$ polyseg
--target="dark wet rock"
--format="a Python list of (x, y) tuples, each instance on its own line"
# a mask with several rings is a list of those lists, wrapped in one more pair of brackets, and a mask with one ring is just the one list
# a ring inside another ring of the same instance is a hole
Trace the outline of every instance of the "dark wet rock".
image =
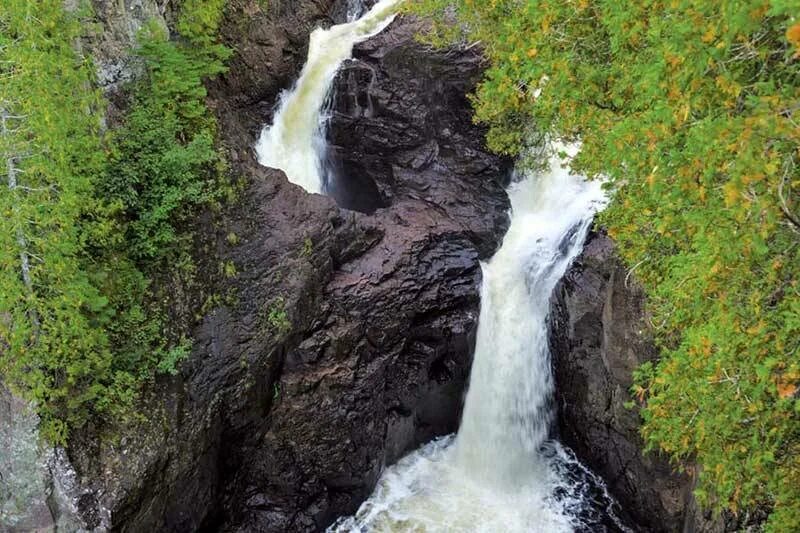
[[(408, 20), (356, 47), (353, 57), (340, 72), (335, 83), (333, 110), (329, 133), (331, 147), (329, 156), (331, 193), (341, 205), (367, 211), (406, 199), (413, 199), (428, 203), (464, 222), (486, 253), (494, 248), (493, 228), (504, 222), (507, 203), (496, 176), (509, 173), (508, 161), (489, 153), (484, 144), (484, 131), (472, 125), (472, 109), (467, 97), (482, 76), (482, 57), (478, 49), (433, 53), (428, 51), (415, 41), (415, 35), (422, 27), (421, 23)], [(371, 198), (364, 194), (365, 189), (373, 193)]]
[(352, 226), (348, 231), (383, 234), (367, 252), (332, 271), (318, 317), (296, 346), (287, 350), (280, 379), (274, 387), (275, 404), (269, 414), (269, 425), (259, 440), (248, 444), (229, 490), (243, 497), (232, 498), (233, 516), (240, 516), (234, 529), (244, 531), (304, 530), (321, 528), (342, 513), (351, 512), (369, 494), (383, 466), (394, 461), (404, 452), (436, 435), (456, 430), (462, 392), (467, 376), (477, 317), (477, 290), (480, 280), (477, 251), (460, 227), (433, 217), (425, 205), (405, 205), (383, 220), (373, 221), (359, 214), (333, 223)]
[(631, 399), (632, 372), (642, 362), (655, 360), (657, 352), (650, 339), (645, 316), (643, 292), (616, 256), (612, 241), (603, 234), (592, 234), (581, 254), (560, 284), (554, 296), (551, 340), (556, 376), (561, 439), (604, 480), (627, 514), (646, 531), (680, 531), (689, 491), (689, 478), (674, 473), (667, 461), (657, 454), (642, 454), (643, 442), (638, 432), (641, 422), (637, 411), (623, 406)]
[[(421, 443), (457, 428), (477, 324), (480, 277), (479, 261), (494, 252), (507, 226), (507, 199), (502, 188), (509, 162), (469, 146), (448, 148), (451, 154), (416, 164), (407, 153), (433, 144), (450, 146), (449, 132), (436, 126), (444, 111), (419, 134), (411, 124), (395, 122), (403, 104), (427, 114), (428, 86), (421, 80), (432, 73), (426, 68), (400, 76), (381, 70), (383, 58), (400, 46), (402, 55), (417, 58), (417, 64), (437, 63), (441, 79), (462, 86), (464, 93), (448, 110), (450, 123), (463, 124), (461, 134), (481, 139), (484, 132), (470, 123), (471, 110), (463, 95), (480, 73), (481, 63), (477, 55), (448, 69), (442, 57), (412, 42), (414, 22), (400, 20), (378, 38), (358, 47), (361, 65), (371, 61), (377, 74), (367, 89), (377, 95), (402, 94), (402, 103), (374, 95), (374, 112), (369, 118), (354, 113), (344, 100), (334, 99), (331, 132), (335, 151), (341, 154), (357, 152), (364, 161), (382, 161), (381, 166), (351, 169), (351, 179), (399, 184), (387, 205), (370, 215), (334, 208), (332, 199), (321, 199), (329, 208), (329, 221), (321, 226), (312, 221), (274, 221), (282, 233), (303, 232), (311, 234), (313, 273), (319, 277), (306, 286), (307, 293), (323, 288), (309, 303), (290, 304), (306, 321), (292, 324), (300, 331), (283, 352), (280, 373), (270, 390), (274, 402), (260, 429), (245, 436), (239, 460), (227, 482), (225, 529), (233, 531), (316, 530), (353, 511), (371, 491), (383, 467)], [(308, 209), (285, 208), (309, 218)], [(365, 135), (338, 133), (354, 127)], [(339, 76), (337, 86), (349, 77), (348, 69)], [(270, 211), (282, 205), (273, 201), (263, 208)], [(303, 239), (292, 245), (304, 249)], [(368, 57), (370, 49), (383, 51)], [(414, 142), (406, 141), (413, 129)]]
[[(329, 27), (341, 17), (342, 0), (301, 0), (265, 2), (261, 0), (229, 0), (226, 10), (226, 16), (221, 29), (222, 41), (236, 52), (230, 60), (228, 72), (210, 84), (212, 95), (224, 112), (217, 115), (227, 128), (243, 128), (236, 135), (250, 135), (270, 117), (282, 91), (290, 89), (307, 56), (309, 35), (316, 27)], [(246, 151), (250, 145), (236, 147)]]
[(551, 346), (557, 387), (558, 419), (560, 438), (575, 451), (578, 457), (605, 480), (609, 490), (621, 505), (624, 518), (642, 532), (722, 533), (742, 530), (763, 520), (763, 516), (715, 517), (699, 509), (692, 495), (694, 481), (690, 475), (678, 473), (663, 455), (655, 452), (644, 453), (644, 443), (639, 433), (641, 422), (638, 410), (625, 407), (625, 403), (634, 403), (630, 393), (633, 372), (641, 363), (657, 360), (658, 352), (653, 343), (645, 306), (645, 296), (633, 273), (626, 269), (617, 255), (614, 244), (604, 232), (590, 234), (584, 249), (555, 291), (551, 311)]
[[(252, 149), (261, 124), (269, 120), (276, 95), (289, 86), (303, 64), (307, 35), (317, 24), (331, 24), (338, 2), (323, 0), (269, 3), (276, 9), (264, 13), (257, 1), (232, 1), (222, 33), (237, 52), (225, 77), (210, 84), (210, 104), (216, 109), (233, 173), (245, 182), (245, 190), (226, 213), (198, 221), (198, 276), (215, 281), (193, 334), (195, 350), (177, 377), (159, 379), (140, 409), (141, 417), (74, 436), (69, 454), (80, 476), (86, 519), (107, 508), (113, 529), (124, 531), (313, 531), (322, 529), (340, 515), (352, 513), (373, 488), (382, 468), (418, 444), (457, 428), (479, 313), (480, 260), (492, 255), (508, 225), (507, 200), (503, 187), (509, 163), (479, 147), (484, 131), (470, 123), (471, 110), (464, 96), (478, 78), (482, 63), (475, 52), (435, 53), (413, 42), (414, 21), (400, 19), (375, 43), (359, 47), (359, 65), (370, 65), (377, 73), (368, 90), (355, 83), (352, 91), (370, 90), (375, 112), (366, 118), (338, 98), (334, 103), (333, 135), (342, 160), (363, 158), (365, 172), (347, 171), (352, 178), (373, 182), (387, 194), (386, 206), (369, 215), (339, 208), (332, 198), (309, 194), (289, 183), (281, 172), (257, 166)], [(219, 276), (219, 261), (233, 261), (239, 274), (232, 280)], [(440, 99), (430, 99), (430, 75), (437, 75)], [(359, 135), (336, 136), (341, 128), (357, 128)], [(175, 307), (185, 307), (185, 295), (175, 292)], [(401, 76), (392, 69), (404, 62)]]

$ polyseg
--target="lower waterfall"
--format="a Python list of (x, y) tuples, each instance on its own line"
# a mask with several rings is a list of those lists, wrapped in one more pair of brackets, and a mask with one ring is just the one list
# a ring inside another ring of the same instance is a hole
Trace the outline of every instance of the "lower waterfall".
[[(580, 252), (595, 213), (604, 206), (606, 198), (600, 181), (587, 181), (567, 170), (559, 156), (552, 156), (548, 171), (527, 173), (510, 187), (511, 225), (500, 249), (488, 263), (483, 264), (482, 302), (473, 367), (459, 434), (432, 441), (385, 471), (371, 497), (361, 506), (356, 515), (339, 521), (329, 531), (339, 532), (460, 531), (493, 532), (554, 532), (582, 530), (627, 530), (610, 511), (599, 510), (606, 518), (597, 518), (597, 507), (612, 505), (601, 481), (578, 462), (571, 453), (549, 438), (555, 414), (553, 403), (554, 384), (551, 370), (547, 318), (552, 291), (572, 261)], [(604, 520), (610, 527), (594, 527)]]

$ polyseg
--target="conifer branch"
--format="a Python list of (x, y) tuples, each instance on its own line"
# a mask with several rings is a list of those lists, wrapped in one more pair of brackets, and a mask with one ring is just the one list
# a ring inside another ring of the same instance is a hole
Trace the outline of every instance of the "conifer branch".
[[(28, 242), (21, 228), (16, 231), (16, 240), (19, 250), (20, 267), (22, 280), (25, 287), (29, 294), (33, 294), (34, 290), (32, 277)], [(7, 188), (12, 192), (19, 188), (18, 181), (18, 175), (22, 172), (17, 166), (17, 156), (9, 153), (6, 157), (6, 168)], [(13, 134), (8, 126), (8, 120), (16, 120), (21, 116), (9, 114), (5, 108), (0, 108), (0, 134), (4, 137), (9, 137)], [(29, 309), (29, 315), (34, 328), (34, 335), (38, 338), (39, 324), (38, 314), (35, 309)]]
[(800, 230), (800, 218), (793, 214), (789, 207), (783, 192), (786, 182), (789, 177), (790, 171), (794, 166), (793, 158), (790, 158), (786, 165), (785, 164), (786, 169), (783, 176), (778, 185), (778, 190), (777, 190), (780, 203), (780, 207), (784, 215), (787, 219), (794, 227), (795, 231)]

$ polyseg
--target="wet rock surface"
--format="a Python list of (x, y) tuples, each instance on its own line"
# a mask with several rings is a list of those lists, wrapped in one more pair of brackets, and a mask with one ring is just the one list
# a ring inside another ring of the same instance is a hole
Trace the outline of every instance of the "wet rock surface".
[(415, 42), (415, 34), (423, 28), (421, 23), (408, 20), (356, 47), (352, 59), (340, 71), (334, 86), (333, 111), (329, 129), (330, 149), (328, 154), (330, 191), (341, 205), (365, 211), (409, 199), (425, 202), (463, 221), (487, 251), (494, 248), (493, 228), (502, 223), (507, 203), (495, 177), (510, 172), (507, 162), (487, 153), (482, 130), (474, 126), (467, 97), (482, 75), (482, 58), (478, 49), (433, 53)]
[(657, 358), (657, 352), (650, 339), (644, 311), (644, 294), (616, 256), (612, 241), (601, 232), (590, 235), (584, 250), (555, 291), (551, 321), (551, 341), (556, 381), (560, 437), (591, 468), (603, 478), (623, 509), (643, 531), (680, 531), (689, 490), (689, 478), (675, 474), (666, 460), (656, 454), (642, 454), (643, 442), (638, 433), (641, 422), (637, 411), (623, 406), (631, 399), (632, 372), (640, 363)]
[(756, 515), (715, 517), (699, 509), (692, 495), (694, 481), (689, 475), (677, 473), (664, 456), (654, 452), (644, 453), (644, 443), (639, 434), (641, 420), (636, 409), (627, 408), (624, 404), (634, 401), (629, 392), (632, 384), (632, 372), (642, 363), (654, 360), (659, 356), (651, 337), (645, 306), (645, 296), (635, 277), (618, 258), (613, 241), (602, 231), (590, 234), (584, 249), (555, 291), (551, 306), (551, 347), (556, 382), (559, 436), (585, 464), (604, 479), (610, 492), (620, 504), (624, 518), (639, 531), (652, 532), (720, 533), (744, 530), (764, 519)]
[[(329, 197), (308, 194), (288, 182), (281, 172), (257, 166), (252, 148), (262, 124), (269, 121), (277, 93), (290, 85), (302, 65), (309, 31), (340, 16), (341, 3), (323, 0), (278, 3), (266, 13), (255, 0), (233, 2), (222, 33), (237, 52), (226, 75), (210, 84), (210, 104), (217, 112), (233, 172), (244, 181), (244, 192), (220, 219), (209, 216), (198, 239), (199, 275), (220, 278), (193, 333), (196, 347), (178, 377), (159, 379), (141, 410), (144, 417), (74, 437), (69, 455), (80, 474), (80, 488), (93, 495), (83, 514), (110, 511), (112, 529), (123, 531), (320, 531), (340, 515), (352, 513), (373, 488), (382, 468), (422, 442), (456, 429), (469, 368), (478, 316), (480, 276), (479, 260), (491, 256), (507, 227), (507, 199), (503, 189), (510, 163), (480, 148), (484, 132), (470, 123), (471, 110), (464, 96), (478, 78), (483, 65), (475, 52), (433, 52), (413, 42), (416, 22), (398, 19), (382, 36), (358, 49), (359, 59), (342, 73), (336, 85), (345, 84), (363, 67), (376, 73), (368, 87), (353, 83), (354, 99), (367, 90), (374, 106), (368, 117), (340, 93), (333, 105), (332, 138), (346, 177), (375, 183), (384, 196), (383, 207), (367, 214), (341, 208)], [(234, 262), (238, 275), (229, 280), (219, 277), (217, 259)], [(432, 75), (436, 78), (440, 99), (430, 97)], [(370, 163), (359, 168), (349, 164), (362, 158)]]
[[(357, 57), (338, 77), (331, 127), (332, 151), (371, 164), (340, 167), (339, 177), (352, 179), (340, 192), (354, 191), (356, 183), (374, 182), (392, 190), (391, 199), (369, 215), (335, 207), (330, 197), (317, 199), (326, 206), (326, 222), (309, 220), (309, 206), (274, 201), (263, 204), (262, 211), (283, 210), (294, 214), (287, 220), (273, 220), (302, 258), (311, 263), (314, 275), (302, 290), (312, 298), (288, 306), (301, 319), (291, 318), (295, 334), (282, 355), (280, 374), (270, 388), (274, 405), (254, 438), (249, 427), (239, 462), (228, 483), (226, 531), (319, 530), (340, 515), (352, 513), (372, 489), (383, 467), (430, 438), (456, 430), (469, 369), (478, 315), (480, 276), (479, 262), (494, 252), (507, 226), (507, 199), (502, 188), (508, 174), (508, 162), (477, 148), (484, 132), (470, 123), (471, 110), (464, 95), (482, 71), (478, 54), (447, 67), (443, 53), (434, 53), (414, 43), (415, 22), (401, 19), (378, 37), (356, 48)], [(366, 87), (356, 81), (346, 91), (368, 91), (373, 107), (368, 117), (349, 104), (342, 86), (349, 86), (353, 63), (376, 73)], [(462, 93), (446, 107), (431, 108), (426, 78), (433, 75)], [(418, 63), (415, 71), (402, 73), (384, 67), (386, 58), (397, 55)], [(414, 155), (433, 146), (446, 146), (449, 154), (421, 159)], [(308, 197), (275, 173), (264, 171), (280, 188)], [(472, 135), (476, 139), (462, 147), (451, 144)], [(452, 135), (453, 124), (462, 124), (458, 139)], [(403, 122), (397, 116), (406, 108)]]

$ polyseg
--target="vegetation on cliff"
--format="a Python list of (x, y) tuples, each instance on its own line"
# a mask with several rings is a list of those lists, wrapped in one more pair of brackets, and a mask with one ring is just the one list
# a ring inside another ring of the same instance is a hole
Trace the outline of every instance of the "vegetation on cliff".
[(677, 462), (694, 461), (699, 466), (697, 496), (707, 506), (735, 511), (765, 504), (773, 510), (767, 526), (773, 531), (792, 531), (800, 521), (800, 179), (798, 164), (800, 137), (800, 25), (798, 0), (647, 0), (639, 2), (604, 0), (551, 1), (547, 0), (420, 0), (411, 8), (439, 22), (430, 37), (435, 42), (480, 42), (492, 63), (474, 97), (476, 119), (490, 126), (488, 141), (493, 149), (510, 154), (524, 152), (532, 141), (547, 135), (581, 140), (583, 146), (572, 167), (590, 176), (608, 176), (615, 192), (613, 204), (601, 217), (628, 263), (649, 292), (651, 320), (663, 352), (659, 362), (639, 369), (634, 394), (642, 404), (643, 432), (649, 446), (667, 451)]
[(81, 51), (81, 40), (92, 25), (88, 2), (69, 12), (61, 0), (6, 0), (0, 8), (0, 152), (3, 158), (0, 229), (0, 370), (4, 381), (37, 404), (45, 437), (63, 443), (69, 432), (91, 420), (128, 415), (142, 384), (159, 372), (171, 372), (188, 351), (187, 339), (167, 326), (166, 313), (152, 293), (153, 279), (179, 264), (186, 265), (188, 234), (183, 221), (197, 208), (217, 201), (226, 189), (222, 185), (223, 162), (215, 148), (215, 123), (205, 108), (202, 78), (220, 73), (228, 52), (215, 41), (223, 3), (217, 0), (187, 0), (193, 9), (182, 12), (178, 24), (183, 38), (176, 43), (154, 25), (142, 32), (138, 54), (144, 62), (144, 76), (131, 88), (132, 102), (120, 125), (104, 132), (105, 101), (95, 88), (92, 60)]

